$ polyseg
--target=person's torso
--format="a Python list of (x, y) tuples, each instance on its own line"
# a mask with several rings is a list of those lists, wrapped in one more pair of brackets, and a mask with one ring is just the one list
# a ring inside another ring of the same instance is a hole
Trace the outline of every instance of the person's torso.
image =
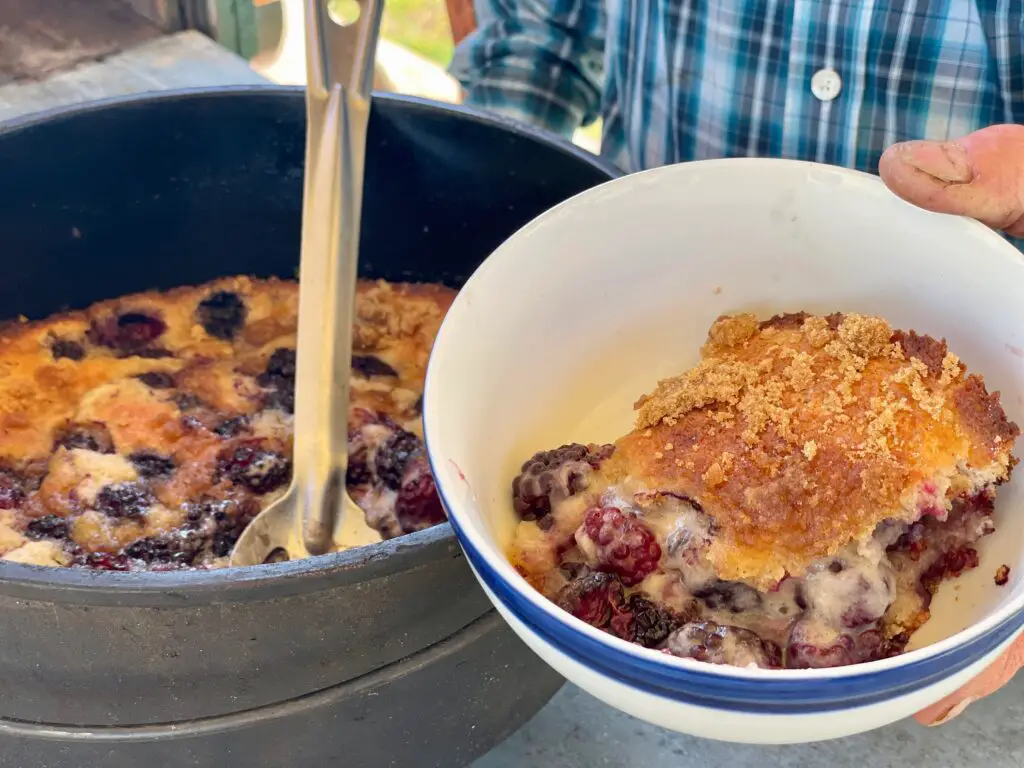
[(770, 156), (820, 161), (876, 172), (879, 154), (892, 143), (908, 139), (950, 139), (992, 123), (1024, 122), (1024, 0), (607, 0), (603, 155), (629, 171), (680, 161), (731, 156)]

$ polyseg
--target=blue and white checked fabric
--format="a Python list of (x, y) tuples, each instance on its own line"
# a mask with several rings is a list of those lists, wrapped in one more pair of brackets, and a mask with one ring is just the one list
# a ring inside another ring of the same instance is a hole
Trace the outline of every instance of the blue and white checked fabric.
[[(812, 160), (876, 172), (880, 155), (889, 144), (906, 139), (952, 139), (988, 125), (1007, 122), (1024, 123), (1024, 0), (475, 0), (479, 28), (459, 46), (451, 70), (466, 88), (468, 104), (502, 112), (568, 136), (579, 126), (603, 117), (602, 155), (628, 172), (693, 159), (736, 156), (767, 156)], [(842, 79), (838, 97), (825, 101), (812, 93), (812, 76), (830, 68)]]

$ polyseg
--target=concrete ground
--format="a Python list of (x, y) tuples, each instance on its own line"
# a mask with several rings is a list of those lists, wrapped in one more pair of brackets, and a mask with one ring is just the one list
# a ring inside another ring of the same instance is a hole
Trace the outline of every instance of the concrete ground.
[(971, 706), (964, 714), (939, 728), (925, 728), (910, 720), (868, 733), (839, 740), (806, 745), (769, 747), (712, 742), (678, 734), (645, 723), (606, 706), (574, 686), (567, 686), (542, 710), (511, 738), (474, 763), (472, 768), (962, 768), (1024, 768), (1024, 674), (1019, 675), (1006, 689)]

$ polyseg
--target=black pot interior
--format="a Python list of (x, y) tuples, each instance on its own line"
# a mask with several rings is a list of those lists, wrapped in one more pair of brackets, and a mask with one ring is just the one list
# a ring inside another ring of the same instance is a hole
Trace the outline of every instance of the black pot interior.
[[(134, 98), (107, 106), (72, 110), (44, 120), (0, 130), (0, 251), (5, 265), (0, 287), (0, 317), (40, 317), (132, 292), (193, 284), (232, 274), (290, 277), (296, 274), (300, 228), (306, 107), (300, 89), (256, 88)], [(376, 278), (443, 282), (457, 288), (501, 241), (535, 216), (570, 196), (609, 179), (615, 171), (573, 146), (459, 110), (395, 96), (375, 99), (370, 121), (361, 244), (361, 275)]]

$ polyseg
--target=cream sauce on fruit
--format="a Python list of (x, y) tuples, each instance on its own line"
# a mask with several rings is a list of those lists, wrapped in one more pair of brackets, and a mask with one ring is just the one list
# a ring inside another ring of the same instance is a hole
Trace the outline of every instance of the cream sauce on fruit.
[[(970, 544), (993, 530), (989, 504), (958, 501), (937, 513), (931, 487), (919, 494), (922, 522), (911, 525), (893, 520), (880, 525), (873, 536), (813, 563), (804, 574), (783, 578), (772, 590), (760, 591), (745, 583), (719, 580), (705, 555), (715, 535), (714, 521), (692, 499), (640, 490), (627, 484), (604, 488), (590, 486), (573, 495), (553, 497), (549, 520), (520, 523), (511, 559), (537, 588), (553, 599), (575, 579), (574, 572), (608, 571), (622, 580), (624, 608), (613, 601), (608, 632), (629, 624), (622, 617), (631, 595), (641, 594), (670, 615), (678, 616), (677, 629), (660, 645), (665, 651), (707, 661), (740, 665), (835, 666), (860, 662), (901, 652), (915, 626), (905, 626), (902, 620), (927, 610), (927, 579), (971, 564)], [(645, 566), (644, 555), (653, 539), (661, 549), (656, 565)], [(638, 582), (622, 568), (645, 568)], [(601, 542), (593, 538), (596, 531), (606, 531)], [(609, 528), (594, 527), (602, 521), (615, 523)]]

